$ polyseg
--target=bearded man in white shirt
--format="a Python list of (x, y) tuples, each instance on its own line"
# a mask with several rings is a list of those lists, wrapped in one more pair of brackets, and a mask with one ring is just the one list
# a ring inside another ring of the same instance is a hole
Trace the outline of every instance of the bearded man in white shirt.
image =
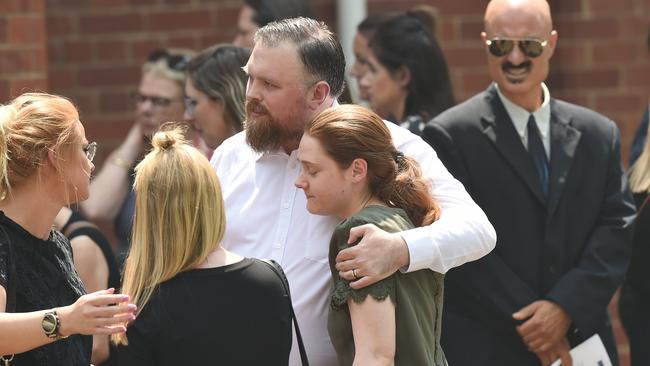
[[(311, 364), (316, 366), (335, 365), (337, 361), (326, 328), (330, 279), (328, 263), (329, 241), (338, 218), (310, 215), (306, 208), (306, 198), (294, 184), (301, 168), (296, 155), (305, 124), (318, 113), (335, 104), (344, 87), (345, 60), (340, 44), (324, 23), (306, 18), (294, 18), (268, 24), (257, 31), (253, 51), (244, 69), (248, 75), (245, 130), (224, 142), (215, 152), (211, 161), (220, 178), (225, 202), (228, 225), (222, 246), (245, 256), (274, 259), (282, 265), (290, 282), (293, 302)], [(405, 154), (416, 158), (430, 181), (433, 195), (441, 207), (441, 218), (429, 226), (393, 234), (387, 233), (369, 224), (352, 229), (350, 243), (362, 238), (358, 244), (340, 253), (337, 259), (337, 268), (355, 289), (377, 282), (398, 270), (408, 272), (423, 269), (444, 273), (449, 269), (484, 256), (494, 248), (497, 235), (482, 210), (474, 203), (460, 183), (452, 177), (429, 146), (418, 137), (393, 123), (387, 122), (397, 148)], [(299, 365), (297, 347), (293, 347), (290, 364)]]

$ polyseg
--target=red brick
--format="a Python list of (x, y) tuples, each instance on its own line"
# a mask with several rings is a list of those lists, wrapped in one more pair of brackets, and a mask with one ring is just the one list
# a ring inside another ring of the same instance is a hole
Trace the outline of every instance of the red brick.
[(640, 59), (640, 55), (644, 49), (644, 46), (627, 42), (616, 41), (611, 42), (597, 43), (592, 47), (592, 58), (594, 62), (600, 65), (603, 64), (612, 64), (631, 63), (632, 61), (636, 61)]
[(216, 33), (218, 34), (204, 34), (199, 40), (198, 44), (196, 48), (198, 51), (216, 44), (223, 43), (227, 43), (232, 42), (233, 38), (231, 34)]
[(10, 83), (11, 87), (10, 88), (12, 96), (17, 96), (24, 93), (29, 92), (46, 92), (48, 89), (47, 79), (43, 78), (36, 78), (32, 79), (21, 79), (11, 80)]
[(94, 53), (95, 42), (88, 38), (86, 40), (82, 41), (75, 40), (65, 41), (62, 46), (62, 63), (78, 63), (80, 64), (91, 60)]
[(637, 94), (629, 94), (617, 93), (617, 94), (598, 96), (596, 99), (596, 105), (598, 110), (613, 112), (625, 112), (641, 110), (648, 100)]
[(461, 21), (460, 26), (460, 39), (465, 40), (475, 41), (481, 39), (481, 34), (484, 30), (484, 24), (482, 18), (481, 19), (469, 20), (465, 20)]
[(99, 98), (99, 112), (106, 113), (114, 113), (132, 111), (134, 107), (133, 101), (128, 92), (125, 91), (120, 93), (114, 92), (110, 92), (100, 93)]
[(552, 14), (580, 13), (582, 10), (582, 1), (575, 0), (571, 1), (561, 0), (549, 0), (548, 2), (550, 6)]
[(7, 18), (0, 18), (0, 44), (5, 43), (7, 40), (7, 32), (8, 34), (7, 25)]
[[(467, 0), (463, 1), (457, 0), (439, 0), (437, 1), (431, 2), (432, 5), (437, 7), (439, 11), (442, 16), (459, 14), (466, 15), (476, 14), (477, 15), (483, 16), (487, 3), (483, 1), (473, 1)], [(417, 1), (414, 3), (418, 3)]]
[(458, 38), (455, 33), (455, 23), (446, 19), (442, 19), (439, 23), (438, 29), (438, 33), (437, 38), (441, 44), (449, 43), (456, 40)]
[(614, 1), (608, 0), (589, 0), (588, 2), (591, 14), (605, 14), (609, 15), (617, 13), (629, 13), (634, 11), (636, 0), (618, 0)]
[(0, 3), (0, 13), (4, 15), (14, 13), (44, 13), (45, 7), (45, 0), (2, 0)]
[(48, 71), (49, 86), (54, 90), (62, 90), (72, 88), (76, 86), (75, 72), (70, 70), (56, 70), (51, 67)]
[(15, 16), (10, 18), (8, 25), (8, 38), (9, 42), (22, 44), (29, 43), (44, 43), (46, 38), (45, 25), (45, 19), (40, 16), (35, 17), (31, 16)]
[(129, 5), (130, 1), (128, 0), (94, 0), (94, 1), (93, 5), (104, 8), (119, 8), (124, 7)]
[(559, 34), (559, 36), (565, 39), (592, 39), (596, 40), (609, 39), (616, 39), (619, 34), (617, 23), (612, 20), (614, 19), (597, 18), (599, 19), (563, 19), (555, 22), (555, 27)]
[(582, 69), (578, 70), (574, 69), (558, 69), (550, 72), (549, 79), (549, 84), (556, 88), (568, 90), (590, 88), (598, 88), (611, 89), (620, 86), (621, 79), (618, 70), (610, 68), (596, 70), (592, 69)]
[(465, 72), (462, 75), (462, 90), (456, 89), (457, 94), (457, 98), (461, 95), (461, 91), (465, 99), (486, 89), (492, 81), (486, 66), (485, 69), (481, 71)]
[(176, 36), (168, 38), (168, 47), (175, 48), (183, 48), (187, 49), (196, 50), (199, 48), (199, 42), (196, 37), (186, 36)]
[(557, 43), (557, 45), (551, 60), (551, 64), (560, 66), (563, 65), (585, 65), (587, 62), (587, 48), (582, 43), (573, 41), (564, 42), (560, 39)]
[(216, 10), (216, 25), (223, 30), (228, 29), (235, 30), (237, 25), (239, 10), (240, 12), (240, 7), (239, 6), (235, 7), (230, 7), (220, 8)]
[(193, 29), (205, 29), (210, 27), (210, 21), (209, 14), (199, 11), (187, 11), (183, 12), (173, 11), (168, 11), (164, 12), (148, 13), (149, 25), (149, 29), (156, 31), (182, 30)]
[(129, 46), (130, 52), (135, 62), (139, 65), (145, 62), (151, 52), (157, 49), (165, 48), (165, 43), (159, 39), (148, 39), (146, 40), (139, 40), (131, 42)]
[(446, 58), (449, 65), (456, 67), (473, 67), (486, 65), (487, 61), (484, 49), (477, 39), (474, 46), (467, 46), (461, 47), (450, 45), (446, 45), (444, 52)]
[(4, 78), (2, 74), (0, 74), (0, 103), (4, 104), (4, 103), (8, 102), (11, 98), (10, 88), (9, 85), (9, 81)]
[(47, 31), (50, 39), (59, 37), (71, 34), (72, 30), (72, 16), (68, 14), (62, 15), (52, 15), (48, 14), (47, 21)]
[(625, 83), (633, 87), (647, 88), (650, 83), (650, 64), (642, 66), (628, 66), (623, 69)]
[(124, 85), (137, 84), (140, 76), (140, 71), (139, 67), (105, 67), (99, 68), (93, 67), (90, 67), (79, 70), (79, 82), (81, 86), (89, 86), (93, 87), (113, 85)]
[(87, 135), (101, 137), (104, 139), (115, 139), (120, 142), (127, 134), (133, 123), (133, 118), (132, 115), (119, 119), (104, 120), (90, 124), (88, 124), (87, 131)]
[[(647, 16), (627, 16), (621, 17), (619, 19), (620, 36), (625, 39), (629, 39), (640, 44), (647, 45), (646, 41), (648, 32), (648, 27), (650, 26), (649, 21)], [(650, 6), (647, 6), (646, 10), (646, 14), (650, 13)]]
[(38, 72), (44, 71), (44, 62), (43, 58), (45, 53), (41, 50), (37, 49), (26, 49), (22, 50), (12, 49), (6, 49), (4, 50), (0, 50), (0, 69), (4, 73), (15, 73)]
[(96, 34), (105, 34), (103, 33), (113, 34), (139, 31), (143, 29), (143, 17), (139, 14), (128, 13), (130, 14), (117, 14), (91, 15), (83, 16), (79, 19), (80, 29), (81, 33)]
[(125, 60), (127, 52), (127, 45), (121, 40), (119, 41), (97, 41), (95, 46), (96, 48), (96, 52), (95, 59), (101, 62), (107, 62), (117, 60)]

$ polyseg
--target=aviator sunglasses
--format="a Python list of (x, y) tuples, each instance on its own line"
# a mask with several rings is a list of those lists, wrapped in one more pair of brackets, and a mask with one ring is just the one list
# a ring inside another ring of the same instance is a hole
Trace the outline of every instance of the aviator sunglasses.
[(510, 53), (513, 49), (516, 41), (522, 53), (528, 57), (535, 58), (539, 56), (543, 53), (544, 47), (548, 44), (548, 40), (542, 41), (534, 39), (519, 39), (515, 40), (513, 39), (495, 38), (490, 40), (486, 40), (486, 43), (491, 54), (496, 57), (501, 57)]

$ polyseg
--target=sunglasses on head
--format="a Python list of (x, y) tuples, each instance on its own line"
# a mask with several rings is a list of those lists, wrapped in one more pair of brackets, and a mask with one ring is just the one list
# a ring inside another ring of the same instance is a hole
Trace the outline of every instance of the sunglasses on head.
[(181, 72), (185, 71), (190, 60), (189, 56), (177, 54), (172, 54), (168, 51), (164, 49), (154, 50), (148, 57), (148, 62), (156, 62), (162, 59), (165, 59), (169, 68), (173, 70)]
[(544, 47), (548, 44), (547, 40), (543, 41), (532, 39), (513, 39), (495, 38), (490, 40), (486, 40), (486, 43), (491, 54), (496, 57), (501, 57), (507, 55), (514, 49), (515, 43), (517, 43), (522, 53), (528, 57), (535, 58), (539, 56), (543, 53)]

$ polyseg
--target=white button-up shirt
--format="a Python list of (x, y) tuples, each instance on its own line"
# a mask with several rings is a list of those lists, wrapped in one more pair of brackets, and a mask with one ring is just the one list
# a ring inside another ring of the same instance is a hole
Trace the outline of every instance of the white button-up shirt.
[[(243, 256), (274, 259), (282, 265), (290, 283), (293, 303), (311, 365), (316, 366), (337, 365), (337, 359), (327, 331), (327, 319), (331, 278), (328, 262), (329, 242), (338, 218), (313, 215), (307, 211), (305, 194), (293, 185), (301, 169), (295, 151), (288, 155), (282, 151), (260, 154), (252, 150), (245, 141), (244, 131), (225, 141), (215, 152), (211, 161), (219, 176), (226, 207), (227, 226), (222, 246)], [(427, 268), (442, 273), (451, 268), (482, 257), (495, 247), (496, 233), (483, 212), (472, 200), (460, 182), (454, 179), (440, 161), (431, 147), (419, 137), (394, 124), (387, 122), (397, 148), (406, 155), (416, 158), (432, 185), (434, 197), (441, 206), (441, 218), (427, 227), (417, 228), (401, 233), (408, 246), (410, 262), (407, 272)], [(294, 336), (290, 365), (299, 365), (300, 361)]]
[(532, 113), (511, 101), (500, 91), (498, 85), (495, 83), (498, 94), (517, 132), (518, 133), (525, 148), (528, 149), (528, 133), (527, 126), (528, 120), (531, 114), (533, 115), (541, 136), (540, 137), (543, 143), (547, 157), (550, 161), (551, 148), (550, 135), (550, 120), (551, 116), (550, 103), (550, 94), (547, 86), (543, 83), (541, 84), (544, 99), (542, 105)]

